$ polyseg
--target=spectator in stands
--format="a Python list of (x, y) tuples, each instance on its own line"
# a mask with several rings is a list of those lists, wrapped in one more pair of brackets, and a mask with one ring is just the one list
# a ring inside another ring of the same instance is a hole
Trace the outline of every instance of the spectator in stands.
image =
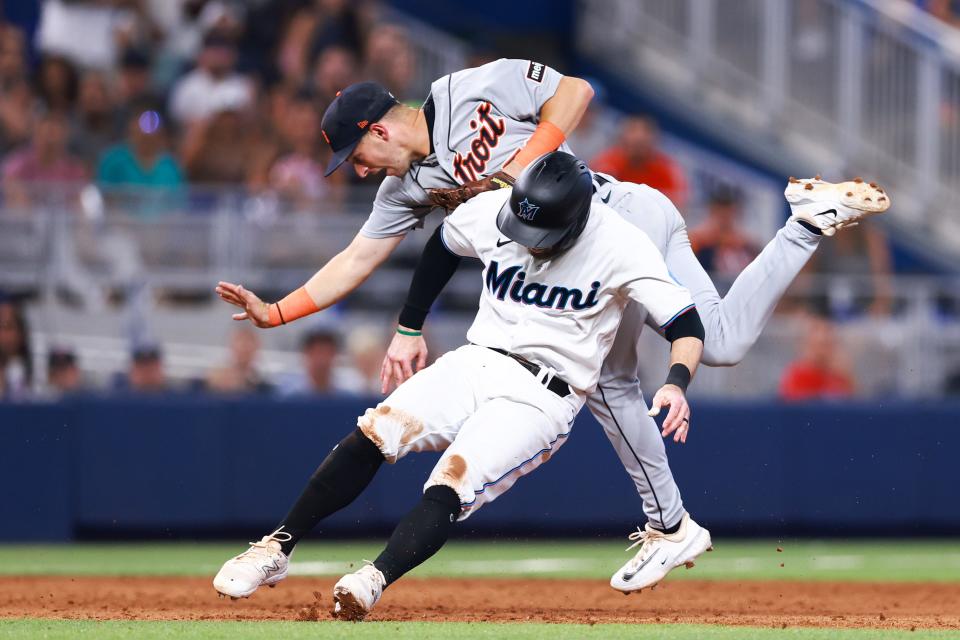
[(12, 80), (24, 77), (27, 71), (25, 52), (26, 52), (26, 44), (23, 31), (14, 25), (0, 21), (0, 85), (4, 86)]
[(87, 166), (95, 166), (104, 150), (117, 141), (122, 134), (122, 123), (115, 108), (107, 79), (103, 73), (95, 71), (88, 71), (81, 77), (77, 107), (70, 119), (70, 147)]
[(343, 46), (332, 46), (325, 49), (316, 60), (313, 73), (313, 85), (317, 95), (318, 101), (323, 108), (318, 108), (318, 112), (322, 113), (327, 105), (335, 98), (337, 92), (359, 80), (357, 59), (353, 52)]
[(0, 154), (5, 155), (10, 151), (26, 143), (29, 139), (32, 123), (32, 110), (34, 98), (29, 84), (24, 77), (0, 80)]
[(253, 328), (242, 326), (234, 330), (230, 336), (229, 347), (230, 355), (226, 363), (210, 372), (206, 380), (206, 388), (212, 392), (237, 394), (242, 393), (254, 393), (258, 394), (269, 393), (272, 386), (266, 382), (257, 370), (256, 362), (260, 347), (259, 335)]
[(225, 184), (234, 186), (246, 184), (254, 175), (261, 159), (257, 153), (260, 132), (250, 112), (244, 110), (238, 105), (227, 104), (207, 119), (193, 122), (184, 136), (181, 155), (184, 169), (190, 181), (194, 183), (221, 185)]
[(689, 237), (693, 249), (704, 268), (713, 275), (715, 281), (731, 283), (759, 253), (759, 248), (744, 232), (740, 226), (742, 214), (742, 194), (734, 188), (727, 185), (720, 185), (711, 192), (708, 201), (707, 217), (701, 224), (690, 230)]
[(74, 351), (68, 348), (58, 347), (50, 350), (47, 359), (47, 386), (44, 394), (50, 399), (56, 399), (80, 392), (83, 385), (81, 372)]
[(65, 115), (52, 111), (44, 114), (35, 122), (30, 145), (8, 155), (0, 167), (3, 177), (5, 192), (5, 198), (8, 203), (22, 205), (29, 202), (31, 184), (34, 189), (41, 183), (46, 194), (60, 185), (70, 191), (77, 187), (76, 183), (86, 180), (88, 173), (86, 168), (79, 159), (69, 153), (67, 147), (68, 129)]
[(312, 37), (310, 57), (315, 58), (319, 53), (332, 46), (343, 47), (358, 54), (363, 47), (364, 13), (370, 3), (359, 2), (355, 0), (316, 0), (314, 10), (317, 19)]
[(144, 50), (133, 48), (128, 48), (122, 55), (115, 82), (116, 102), (119, 113), (117, 117), (119, 123), (126, 123), (129, 115), (129, 111), (146, 102), (155, 102), (159, 101), (152, 88), (150, 74), (150, 55)]
[(311, 38), (317, 22), (317, 13), (313, 7), (305, 6), (291, 16), (284, 29), (278, 45), (275, 62), (278, 72), (285, 82), (292, 86), (300, 86), (306, 81), (311, 57)]
[(46, 56), (40, 63), (36, 75), (36, 92), (45, 107), (49, 110), (69, 113), (75, 105), (79, 89), (79, 83), (77, 71), (71, 63), (63, 56)]
[(822, 316), (810, 315), (803, 320), (809, 325), (802, 335), (799, 357), (787, 367), (780, 384), (780, 394), (783, 399), (789, 401), (798, 401), (849, 397), (855, 393), (856, 387), (849, 360), (836, 338), (835, 329), (830, 320)]
[(168, 152), (164, 118), (156, 109), (143, 104), (142, 110), (131, 112), (127, 126), (127, 136), (126, 141), (109, 149), (102, 157), (97, 172), (97, 183), (106, 190), (114, 188), (147, 187), (155, 189), (174, 190), (182, 186), (184, 179), (177, 159)]
[(680, 168), (673, 159), (657, 148), (658, 129), (654, 120), (646, 116), (633, 115), (625, 118), (616, 143), (598, 156), (590, 163), (593, 170), (609, 174), (620, 180), (648, 185), (663, 192), (681, 211), (685, 203), (686, 189), (686, 181)]
[(0, 21), (0, 155), (5, 154), (11, 149), (17, 147), (26, 142), (29, 137), (33, 96), (27, 78), (25, 39), (22, 31), (14, 26)]
[(941, 20), (955, 27), (960, 28), (960, 4), (955, 0), (926, 0), (926, 7), (929, 12)]
[(332, 330), (322, 327), (317, 327), (308, 331), (302, 338), (301, 347), (304, 369), (302, 374), (285, 383), (281, 391), (284, 395), (327, 394), (350, 392), (349, 386), (343, 380), (343, 372), (336, 367), (339, 348), (339, 336)]
[(381, 390), (380, 374), (384, 356), (387, 350), (388, 342), (382, 330), (374, 326), (360, 326), (350, 332), (347, 337), (346, 344), (346, 350), (351, 362), (349, 388), (351, 392), (359, 394), (372, 395), (380, 394)]
[(159, 345), (151, 344), (141, 344), (134, 348), (131, 355), (131, 363), (127, 375), (125, 388), (130, 391), (141, 393), (159, 393), (167, 390), (167, 383), (165, 378), (162, 351)]
[(33, 369), (29, 344), (29, 328), (22, 307), (11, 299), (0, 294), (0, 399), (18, 400), (29, 397), (33, 381)]
[(339, 201), (345, 177), (340, 173), (323, 179), (328, 146), (320, 144), (320, 116), (310, 93), (300, 92), (286, 104), (284, 121), (279, 126), (285, 149), (270, 166), (268, 179), (270, 188), (291, 202), (303, 207), (323, 201), (329, 206)]
[(238, 53), (232, 40), (217, 33), (211, 33), (205, 37), (203, 47), (198, 56), (196, 68), (184, 76), (174, 87), (170, 103), (170, 111), (175, 121), (181, 124), (187, 124), (210, 118), (226, 109), (244, 111), (253, 107), (254, 91), (250, 80), (234, 70)]
[(406, 30), (398, 25), (384, 23), (374, 27), (368, 35), (365, 47), (365, 63), (364, 78), (377, 81), (385, 86), (401, 101), (422, 100), (423, 96), (413, 94), (413, 82), (415, 70), (415, 53), (409, 41), (409, 36)]

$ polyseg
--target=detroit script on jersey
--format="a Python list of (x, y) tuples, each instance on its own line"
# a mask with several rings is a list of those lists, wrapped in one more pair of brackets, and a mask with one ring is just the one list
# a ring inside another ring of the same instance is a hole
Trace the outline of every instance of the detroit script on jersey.
[[(422, 219), (433, 209), (426, 189), (455, 187), (498, 171), (527, 141), (538, 125), (541, 106), (554, 95), (563, 76), (554, 69), (528, 60), (501, 59), (476, 68), (467, 69), (442, 77), (432, 83), (430, 93), (434, 106), (434, 121), (432, 135), (434, 154), (414, 164), (404, 177), (387, 177), (381, 185), (370, 216), (360, 232), (366, 237), (381, 238), (401, 235), (422, 224)], [(559, 149), (570, 152), (565, 143)]]
[(468, 126), (473, 130), (477, 130), (476, 136), (470, 140), (468, 147), (470, 151), (465, 155), (458, 151), (455, 155), (453, 161), (453, 169), (454, 175), (461, 183), (473, 181), (484, 175), (493, 149), (498, 146), (501, 138), (506, 130), (505, 120), (501, 117), (495, 118), (491, 116), (492, 105), (488, 102), (483, 102), (476, 108), (476, 117), (470, 119)]

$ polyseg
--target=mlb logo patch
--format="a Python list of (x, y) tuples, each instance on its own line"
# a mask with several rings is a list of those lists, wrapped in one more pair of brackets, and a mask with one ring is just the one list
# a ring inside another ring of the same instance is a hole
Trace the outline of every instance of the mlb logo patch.
[(542, 63), (531, 61), (526, 75), (528, 79), (532, 80), (539, 83), (542, 82), (545, 65)]
[(533, 221), (533, 220), (540, 208), (540, 206), (530, 203), (528, 199), (526, 198), (519, 203), (519, 211), (517, 214), (519, 218), (528, 221)]

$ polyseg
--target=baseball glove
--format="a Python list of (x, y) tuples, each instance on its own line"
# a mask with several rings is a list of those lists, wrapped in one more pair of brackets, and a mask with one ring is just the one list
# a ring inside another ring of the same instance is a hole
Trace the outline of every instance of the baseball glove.
[(451, 211), (461, 204), (482, 192), (509, 187), (514, 184), (514, 178), (501, 170), (491, 175), (478, 180), (465, 183), (459, 187), (428, 190), (430, 201), (434, 206), (444, 208)]

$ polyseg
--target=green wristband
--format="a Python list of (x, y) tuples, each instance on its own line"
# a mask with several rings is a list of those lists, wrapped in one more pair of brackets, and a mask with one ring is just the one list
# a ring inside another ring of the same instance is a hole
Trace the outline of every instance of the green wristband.
[(396, 331), (401, 335), (413, 337), (418, 337), (422, 336), (422, 331), (409, 330), (403, 329), (398, 327)]

